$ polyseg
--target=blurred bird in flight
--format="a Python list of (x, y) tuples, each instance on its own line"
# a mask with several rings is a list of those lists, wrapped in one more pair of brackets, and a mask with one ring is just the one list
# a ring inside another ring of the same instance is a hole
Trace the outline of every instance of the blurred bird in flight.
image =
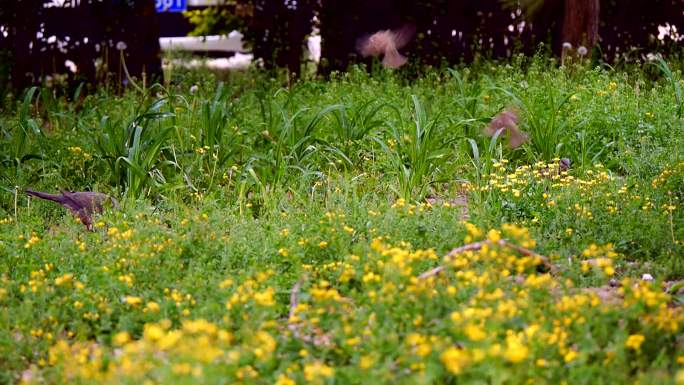
[(516, 148), (520, 146), (529, 139), (529, 135), (519, 129), (517, 125), (519, 121), (519, 114), (515, 108), (509, 107), (495, 116), (484, 130), (483, 133), (487, 136), (492, 137), (500, 130), (508, 132), (510, 148)]
[(376, 57), (383, 55), (382, 63), (385, 68), (399, 68), (407, 62), (407, 58), (397, 51), (402, 48), (411, 41), (415, 33), (415, 27), (411, 25), (406, 25), (398, 29), (392, 30), (381, 30), (369, 36), (365, 36), (357, 41), (357, 51), (364, 57), (372, 56)]

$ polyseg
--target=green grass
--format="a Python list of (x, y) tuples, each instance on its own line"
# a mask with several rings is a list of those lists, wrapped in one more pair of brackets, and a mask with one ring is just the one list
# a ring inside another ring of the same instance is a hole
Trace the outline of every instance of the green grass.
[[(307, 79), (285, 88), (282, 79), (258, 72), (231, 73), (221, 82), (206, 72), (173, 73), (177, 83), (114, 95), (98, 90), (79, 102), (81, 89), (67, 96), (61, 90), (34, 88), (3, 105), (0, 122), (0, 383), (225, 383), (266, 384), (463, 383), (519, 384), (684, 383), (683, 298), (675, 282), (684, 279), (684, 217), (680, 207), (684, 192), (684, 168), (681, 71), (664, 61), (616, 70), (573, 65), (564, 69), (540, 57), (503, 63), (486, 62), (442, 71), (429, 70), (417, 79), (389, 71), (366, 72), (356, 68), (327, 80)], [(62, 208), (21, 194), (28, 187), (39, 190), (97, 190), (119, 197), (123, 209), (96, 217), (96, 232), (89, 233)], [(512, 104), (522, 111), (521, 129), (530, 133), (530, 141), (517, 150), (508, 149), (504, 138), (485, 138), (480, 132), (494, 114)], [(488, 244), (479, 250), (442, 259), (452, 248), (479, 241)], [(572, 159), (568, 173), (556, 172), (559, 157)], [(545, 257), (497, 244), (500, 238)], [(445, 272), (428, 278), (417, 277), (441, 264)], [(655, 283), (639, 282), (644, 273), (653, 275)], [(467, 210), (457, 204), (467, 197)]]

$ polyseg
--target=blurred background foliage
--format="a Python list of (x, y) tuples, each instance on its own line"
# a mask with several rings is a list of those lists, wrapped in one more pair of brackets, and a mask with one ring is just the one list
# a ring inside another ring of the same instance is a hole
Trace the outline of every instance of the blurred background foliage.
[[(432, 0), (428, 1), (390, 0), (220, 0), (216, 5), (186, 12), (185, 16), (192, 26), (191, 35), (227, 34), (236, 29), (244, 34), (244, 44), (266, 68), (287, 68), (291, 74), (301, 74), (306, 40), (313, 33), (320, 34), (322, 41), (321, 61), (315, 70), (322, 75), (345, 70), (352, 63), (373, 61), (360, 58), (356, 51), (357, 39), (380, 30), (398, 28), (409, 24), (416, 27), (416, 36), (404, 50), (416, 67), (472, 62), (478, 58), (509, 58), (518, 53), (529, 55), (542, 51), (556, 55), (574, 54), (580, 45), (591, 51), (595, 60), (611, 64), (638, 61), (655, 51), (665, 53), (680, 50), (684, 41), (678, 37), (676, 27), (684, 28), (684, 0)], [(100, 1), (65, 0), (58, 6), (45, 7), (47, 0), (0, 0), (0, 92), (4, 93), (9, 81), (17, 90), (40, 84), (50, 74), (67, 74), (63, 81), (72, 84), (109, 82), (117, 87), (135, 81), (144, 84), (161, 77), (158, 16), (152, 0), (122, 0)], [(79, 67), (78, 75), (70, 73), (63, 64), (67, 58)], [(562, 51), (565, 42), (574, 47), (569, 52)]]
[(325, 73), (335, 70), (346, 70), (349, 64), (360, 60), (355, 51), (356, 42), (360, 37), (380, 30), (397, 28), (407, 24), (414, 24), (417, 30), (416, 39), (406, 48), (420, 64), (439, 65), (445, 63), (469, 62), (480, 56), (495, 58), (511, 57), (515, 53), (531, 54), (537, 52), (544, 42), (544, 49), (557, 55), (562, 55), (563, 43), (568, 42), (575, 48), (584, 46), (591, 50), (595, 45), (601, 59), (610, 63), (622, 60), (633, 61), (651, 50), (666, 51), (681, 45), (682, 41), (676, 41), (674, 35), (667, 34), (658, 39), (658, 26), (681, 25), (684, 18), (684, 3), (680, 0), (630, 0), (624, 1), (602, 0), (473, 0), (453, 1), (447, 0), (413, 1), (404, 0), (344, 1), (304, 0), (294, 1), (234, 0), (190, 15), (190, 20), (196, 27), (194, 34), (226, 33), (233, 29), (243, 28), (256, 57), (263, 59), (266, 66), (288, 67), (291, 72), (299, 72), (303, 40), (315, 27), (322, 37), (322, 63), (319, 70)]

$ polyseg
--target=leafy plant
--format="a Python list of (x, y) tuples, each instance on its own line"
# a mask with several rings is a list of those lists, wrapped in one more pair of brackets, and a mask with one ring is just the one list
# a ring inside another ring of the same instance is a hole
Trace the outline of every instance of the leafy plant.
[(662, 55), (656, 55), (656, 60), (654, 64), (663, 74), (666, 78), (671, 86), (674, 94), (676, 105), (677, 117), (681, 118), (684, 111), (684, 98), (680, 82), (675, 75), (668, 64), (663, 58)]
[(480, 133), (478, 131), (480, 128), (478, 124), (484, 117), (482, 99), (482, 92), (483, 88), (481, 82), (477, 80), (472, 80), (462, 74), (457, 69), (449, 68), (448, 71), (456, 86), (456, 93), (453, 98), (452, 108), (453, 108), (452, 116), (463, 116), (461, 120), (465, 129), (465, 137), (474, 137)]
[[(427, 187), (433, 180), (434, 173), (449, 152), (448, 142), (444, 142), (438, 134), (437, 119), (429, 119), (423, 104), (415, 94), (411, 98), (413, 105), (413, 129), (401, 130), (393, 123), (388, 123), (391, 128), (389, 134), (391, 142), (386, 142), (376, 138), (376, 140), (381, 146), (391, 161), (392, 171), (397, 176), (398, 188), (393, 191), (400, 197), (406, 199), (422, 199)], [(397, 116), (401, 116), (398, 109), (394, 107), (397, 111)], [(400, 119), (399, 124), (403, 123)]]
[(117, 186), (129, 196), (138, 197), (149, 187), (166, 183), (162, 170), (163, 165), (172, 165), (172, 162), (160, 159), (160, 153), (174, 127), (163, 125), (163, 119), (173, 116), (172, 112), (161, 111), (166, 103), (165, 97), (154, 101), (140, 112), (122, 129), (122, 119), (112, 120), (107, 114), (100, 119), (101, 135), (95, 137), (95, 145), (99, 152), (99, 157), (106, 162)]
[(524, 147), (533, 159), (541, 159), (547, 162), (561, 154), (561, 150), (565, 144), (563, 140), (571, 129), (562, 115), (563, 110), (573, 94), (560, 94), (550, 83), (544, 92), (528, 97), (503, 89), (498, 89), (507, 94), (523, 111), (525, 122), (522, 128), (530, 134), (530, 145)]

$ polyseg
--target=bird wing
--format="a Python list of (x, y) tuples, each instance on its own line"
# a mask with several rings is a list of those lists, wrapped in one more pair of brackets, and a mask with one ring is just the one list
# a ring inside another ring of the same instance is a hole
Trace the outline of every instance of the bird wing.
[(105, 200), (109, 198), (106, 194), (94, 192), (65, 192), (67, 191), (61, 193), (78, 208), (77, 211), (84, 210), (89, 214), (95, 212), (101, 212), (103, 208), (102, 204)]
[(509, 146), (512, 148), (516, 148), (520, 146), (528, 140), (530, 136), (526, 133), (521, 130), (514, 124), (509, 127)]
[(400, 28), (391, 31), (390, 33), (397, 49), (401, 49), (406, 45), (412, 40), (414, 36), (416, 31), (416, 27), (412, 24), (406, 24)]

